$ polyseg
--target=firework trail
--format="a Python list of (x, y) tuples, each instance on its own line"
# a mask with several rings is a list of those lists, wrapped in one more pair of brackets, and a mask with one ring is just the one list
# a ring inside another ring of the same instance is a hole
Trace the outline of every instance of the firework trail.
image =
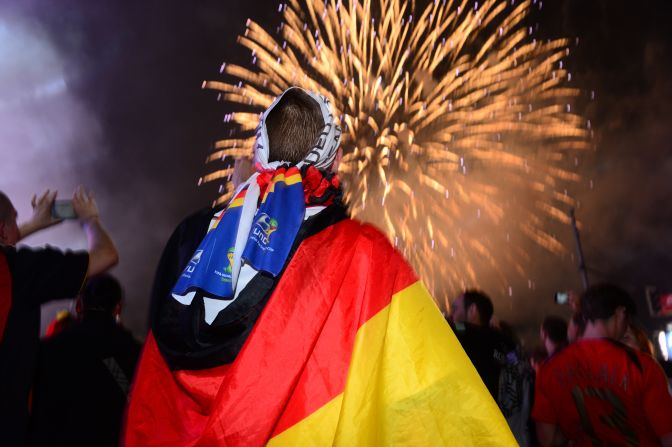
[[(566, 209), (575, 203), (566, 190), (580, 179), (574, 171), (574, 153), (591, 148), (584, 118), (572, 112), (569, 105), (580, 92), (567, 86), (571, 76), (562, 65), (568, 53), (568, 40), (538, 41), (532, 38), (532, 31), (524, 22), (534, 2), (472, 1), (432, 1), (418, 13), (415, 4), (398, 0), (360, 1), (291, 1), (278, 7), (284, 18), (274, 37), (251, 19), (239, 43), (252, 51), (251, 68), (229, 64), (221, 66), (228, 82), (206, 81), (204, 87), (219, 90), (221, 99), (235, 104), (237, 111), (225, 117), (241, 137), (219, 140), (207, 161), (222, 165), (200, 181), (227, 180), (233, 173), (233, 160), (250, 159), (258, 116), (287, 86), (296, 85), (327, 95), (343, 128), (344, 157), (339, 171), (346, 187), (346, 198), (353, 215), (381, 227), (409, 260), (442, 304), (465, 286), (479, 285), (486, 277), (505, 290), (510, 269), (523, 276), (530, 261), (524, 241), (531, 240), (553, 253), (564, 253), (564, 245), (546, 229), (552, 221), (568, 223)], [(228, 200), (234, 187), (229, 183), (221, 191), (220, 201)]]

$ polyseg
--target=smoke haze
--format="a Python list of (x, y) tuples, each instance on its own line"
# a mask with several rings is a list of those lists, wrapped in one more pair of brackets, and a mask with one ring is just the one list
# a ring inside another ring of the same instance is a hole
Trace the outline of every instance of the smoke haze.
[[(228, 110), (211, 93), (200, 90), (201, 80), (216, 78), (221, 61), (248, 64), (249, 56), (236, 45), (236, 36), (244, 32), (245, 20), (249, 16), (273, 30), (278, 23), (277, 4), (265, 2), (221, 1), (182, 2), (153, 0), (136, 2), (65, 0), (58, 2), (33, 0), (0, 5), (0, 145), (4, 162), (0, 165), (1, 189), (10, 196), (22, 217), (30, 215), (29, 197), (48, 188), (58, 188), (60, 198), (68, 197), (77, 184), (85, 184), (95, 190), (103, 221), (121, 250), (121, 264), (114, 270), (128, 293), (123, 320), (139, 337), (145, 333), (149, 292), (159, 255), (173, 228), (185, 215), (210, 204), (216, 195), (216, 185), (197, 188), (197, 179), (207, 171), (204, 161), (212, 142), (228, 132), (221, 119)], [(576, 85), (587, 93), (581, 106), (595, 131), (596, 151), (579, 157), (577, 168), (583, 179), (574, 193), (581, 203), (576, 213), (583, 226), (582, 238), (592, 280), (615, 279), (641, 299), (646, 284), (672, 291), (672, 208), (668, 204), (672, 191), (672, 128), (669, 124), (672, 111), (672, 46), (667, 26), (672, 18), (669, 1), (629, 2), (625, 0), (564, 0), (546, 3), (534, 16), (541, 34), (548, 37), (579, 37), (579, 44), (567, 60)], [(533, 264), (525, 277), (513, 278), (509, 287), (497, 288), (482, 284), (495, 300), (499, 317), (513, 321), (532, 340), (545, 313), (567, 314), (568, 310), (552, 304), (553, 291), (580, 287), (570, 226), (558, 226), (554, 231), (569, 251), (561, 258), (531, 244), (527, 249)], [(72, 222), (66, 223), (27, 240), (32, 245), (45, 243), (72, 248), (85, 247), (82, 231)]]

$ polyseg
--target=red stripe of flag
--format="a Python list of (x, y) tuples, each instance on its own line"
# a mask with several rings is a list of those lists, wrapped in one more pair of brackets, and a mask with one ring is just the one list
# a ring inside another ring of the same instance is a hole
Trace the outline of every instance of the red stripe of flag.
[[(360, 326), (391, 302), (391, 296), (417, 280), (410, 268), (377, 230), (350, 220), (345, 220), (304, 241), (287, 268), (242, 350), (221, 381), (211, 370), (200, 372), (210, 378), (196, 386), (184, 373), (172, 374), (183, 381), (165, 384), (165, 371), (156, 366), (162, 361), (150, 342), (144, 354), (129, 412), (127, 445), (154, 445), (160, 442), (152, 439), (152, 433), (160, 433), (164, 442), (166, 433), (175, 438), (175, 444), (190, 445), (192, 441), (204, 445), (263, 445), (273, 435), (291, 426), (328, 402), (343, 391), (355, 336)], [(152, 373), (163, 377), (158, 382), (152, 378)], [(183, 435), (177, 434), (181, 430), (188, 432)]]
[[(401, 262), (401, 257), (396, 255), (386, 239), (379, 231), (368, 225), (363, 225), (360, 229), (361, 239), (350, 267), (352, 271), (346, 276), (332, 310), (322, 330), (321, 335), (295, 388), (297, 392), (293, 395), (281, 418), (275, 428), (272, 436), (278, 434), (301, 420), (321, 407), (342, 392), (344, 388), (355, 338), (358, 329), (372, 317), (389, 304), (393, 294), (417, 281), (415, 274), (405, 262)], [(367, 281), (349, 281), (354, 276), (362, 276), (355, 271), (361, 268), (370, 274)], [(346, 297), (359, 295), (368, 297), (361, 301), (354, 301)], [(371, 263), (367, 269), (362, 265), (367, 263)], [(389, 250), (380, 250), (384, 246)], [(376, 269), (373, 273), (371, 267)]]

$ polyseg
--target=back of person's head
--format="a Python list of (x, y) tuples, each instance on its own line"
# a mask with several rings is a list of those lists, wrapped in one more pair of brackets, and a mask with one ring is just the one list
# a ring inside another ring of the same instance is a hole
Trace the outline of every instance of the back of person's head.
[(568, 326), (565, 320), (556, 316), (548, 316), (543, 320), (541, 328), (546, 337), (557, 346), (563, 346), (568, 343), (567, 336), (567, 330)]
[(474, 304), (479, 314), (480, 325), (488, 325), (494, 313), (494, 309), (491, 298), (483, 292), (478, 290), (468, 290), (463, 293), (464, 301), (464, 309), (468, 312), (470, 307)]
[(8, 196), (1, 191), (0, 192), (0, 222), (3, 223), (7, 222), (11, 218), (13, 217), (13, 212), (14, 208), (12, 203)]
[(94, 312), (114, 315), (119, 312), (123, 296), (123, 291), (119, 282), (112, 276), (108, 274), (100, 274), (87, 280), (87, 282), (80, 296), (81, 307), (81, 311), (85, 315)]
[(581, 311), (586, 322), (594, 322), (598, 320), (607, 320), (615, 314), (618, 308), (624, 308), (627, 316), (633, 316), (636, 312), (636, 307), (634, 301), (626, 291), (616, 285), (605, 283), (589, 287), (584, 293), (581, 299)]
[(301, 89), (294, 88), (287, 91), (266, 117), (265, 123), (269, 141), (269, 162), (278, 161), (285, 161), (295, 165), (303, 160), (313, 147), (325, 124), (319, 104)]

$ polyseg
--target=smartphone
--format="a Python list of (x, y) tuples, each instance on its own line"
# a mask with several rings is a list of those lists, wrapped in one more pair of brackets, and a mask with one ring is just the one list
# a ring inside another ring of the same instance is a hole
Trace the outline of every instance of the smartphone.
[(52, 206), (51, 212), (52, 216), (56, 219), (76, 219), (77, 217), (72, 204), (72, 200), (55, 200)]
[(569, 299), (568, 301), (569, 296), (568, 292), (556, 292), (554, 297), (557, 304), (568, 304)]

